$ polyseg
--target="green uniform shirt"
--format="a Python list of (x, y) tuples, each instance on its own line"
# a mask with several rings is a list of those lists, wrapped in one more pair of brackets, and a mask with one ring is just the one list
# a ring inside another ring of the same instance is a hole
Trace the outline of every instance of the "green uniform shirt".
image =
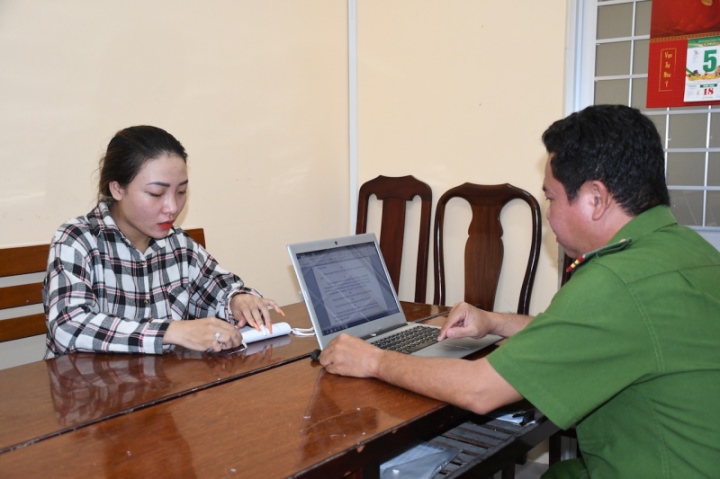
[(720, 253), (692, 230), (678, 225), (667, 207), (655, 207), (627, 223), (608, 244), (631, 238), (628, 247), (600, 253), (580, 265), (569, 282), (555, 296), (547, 310), (534, 318), (530, 324), (487, 357), (500, 375), (562, 429), (576, 424), (580, 448), (590, 477), (605, 478), (699, 478), (720, 477), (720, 329)]

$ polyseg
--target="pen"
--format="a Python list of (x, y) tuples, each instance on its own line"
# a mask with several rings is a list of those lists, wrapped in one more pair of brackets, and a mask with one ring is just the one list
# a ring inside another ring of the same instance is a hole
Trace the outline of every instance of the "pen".
[[(241, 343), (243, 347), (243, 349), (246, 349), (247, 347), (246, 341), (245, 340), (241, 333), (240, 332), (241, 336)], [(239, 330), (240, 329), (236, 324), (235, 328)]]

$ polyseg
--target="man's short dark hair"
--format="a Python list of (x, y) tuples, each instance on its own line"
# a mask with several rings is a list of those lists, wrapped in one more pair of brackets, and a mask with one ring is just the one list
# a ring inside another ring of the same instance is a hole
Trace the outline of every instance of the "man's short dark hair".
[(620, 105), (594, 105), (554, 122), (542, 135), (544, 145), (551, 156), (551, 168), (554, 176), (565, 188), (569, 201), (574, 201), (580, 188), (585, 182), (597, 180), (605, 184), (609, 192), (628, 214), (635, 216), (657, 205), (670, 205), (664, 170), (664, 152), (659, 134), (653, 122), (636, 109)]

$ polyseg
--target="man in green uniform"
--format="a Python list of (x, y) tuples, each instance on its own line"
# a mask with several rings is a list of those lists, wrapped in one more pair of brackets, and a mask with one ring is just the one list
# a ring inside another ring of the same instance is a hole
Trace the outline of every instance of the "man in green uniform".
[(543, 189), (549, 202), (547, 219), (565, 253), (575, 259), (573, 278), (556, 294), (546, 311), (534, 317), (487, 312), (461, 302), (453, 308), (439, 338), (498, 334), (510, 339), (485, 358), (473, 361), (407, 356), (382, 350), (343, 334), (324, 350), (319, 359), (329, 372), (360, 377), (374, 377), (482, 414), (525, 397), (561, 428), (576, 425), (582, 459), (563, 461), (549, 470), (546, 477), (641, 478), (706, 478), (720, 475), (720, 416), (714, 412), (720, 401), (720, 253), (692, 230), (677, 224), (669, 209), (669, 197), (664, 177), (664, 156), (660, 138), (652, 122), (635, 109), (622, 106), (592, 106), (554, 123), (542, 136), (548, 153)]

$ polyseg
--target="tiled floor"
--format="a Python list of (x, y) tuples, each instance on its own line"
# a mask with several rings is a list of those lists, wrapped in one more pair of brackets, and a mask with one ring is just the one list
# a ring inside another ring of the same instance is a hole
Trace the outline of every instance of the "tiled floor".
[[(548, 468), (547, 464), (529, 461), (528, 461), (523, 465), (516, 465), (515, 479), (536, 479), (540, 478), (542, 474), (546, 472)], [(500, 479), (502, 474), (497, 473), (494, 477), (494, 479)]]
[(540, 477), (543, 473), (547, 471), (549, 465), (540, 463), (528, 461), (525, 465), (521, 466), (516, 466), (516, 479), (536, 479)]

